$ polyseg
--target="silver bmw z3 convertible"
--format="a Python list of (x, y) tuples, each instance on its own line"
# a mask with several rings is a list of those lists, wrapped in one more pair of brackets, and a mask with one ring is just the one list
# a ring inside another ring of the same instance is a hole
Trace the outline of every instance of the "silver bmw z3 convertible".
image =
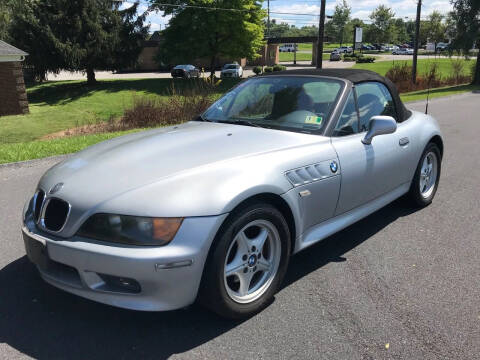
[(48, 170), (40, 180), (32, 198), (25, 206), (23, 214), (23, 237), (27, 253), (45, 281), (64, 290), (95, 301), (129, 309), (155, 311), (183, 308), (198, 300), (208, 308), (226, 317), (237, 318), (248, 316), (262, 309), (279, 289), (287, 269), (290, 256), (363, 218), (403, 195), (410, 199), (413, 206), (422, 207), (431, 203), (439, 182), (443, 149), (442, 136), (437, 123), (431, 116), (405, 109), (392, 82), (375, 73), (361, 70), (294, 70), (251, 78), (232, 89), (195, 120), (179, 125), (131, 134), (95, 145), (68, 158)]

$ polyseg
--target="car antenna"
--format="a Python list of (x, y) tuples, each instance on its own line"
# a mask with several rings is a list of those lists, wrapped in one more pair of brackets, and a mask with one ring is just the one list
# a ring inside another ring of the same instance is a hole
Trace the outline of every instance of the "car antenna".
[(428, 114), (429, 97), (430, 89), (430, 82), (429, 80), (427, 91), (426, 106), (425, 110), (425, 114)]

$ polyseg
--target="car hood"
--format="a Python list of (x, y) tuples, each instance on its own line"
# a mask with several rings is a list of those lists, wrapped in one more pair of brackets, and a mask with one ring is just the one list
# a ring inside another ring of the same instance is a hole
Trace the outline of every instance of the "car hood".
[(284, 149), (298, 147), (328, 139), (311, 135), (247, 126), (193, 121), (182, 125), (158, 129), (131, 134), (100, 143), (78, 153), (58, 164), (46, 172), (38, 186), (47, 192), (56, 184), (62, 182), (63, 186), (57, 196), (81, 205), (85, 209), (144, 186), (164, 181), (172, 182), (172, 178), (195, 178), (195, 173), (221, 167), (242, 159)]

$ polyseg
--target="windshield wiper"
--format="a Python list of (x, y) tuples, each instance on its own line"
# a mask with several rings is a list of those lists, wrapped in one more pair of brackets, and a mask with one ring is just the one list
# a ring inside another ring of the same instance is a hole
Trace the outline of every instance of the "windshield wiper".
[(211, 122), (213, 122), (212, 120), (205, 118), (201, 115), (198, 115), (193, 121)]
[(259, 124), (257, 124), (247, 120), (234, 120), (232, 121), (217, 121), (219, 122), (233, 124), (249, 126), (263, 128), (263, 127), (267, 128), (267, 126), (263, 126)]

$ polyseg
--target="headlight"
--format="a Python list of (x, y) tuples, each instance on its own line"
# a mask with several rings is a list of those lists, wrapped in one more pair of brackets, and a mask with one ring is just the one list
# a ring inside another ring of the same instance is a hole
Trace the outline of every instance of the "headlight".
[(77, 233), (78, 236), (96, 239), (109, 242), (122, 243), (132, 245), (160, 246), (168, 244), (175, 236), (184, 218), (162, 218), (140, 217), (122, 215), (104, 214), (95, 214), (88, 219), (81, 227)]

